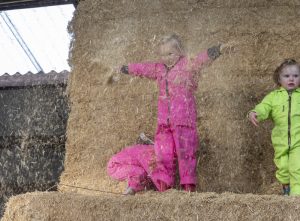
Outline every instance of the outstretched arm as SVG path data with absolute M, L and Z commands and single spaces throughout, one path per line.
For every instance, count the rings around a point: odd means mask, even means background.
M 233 42 L 228 42 L 228 43 L 216 45 L 216 46 L 211 47 L 204 51 L 198 54 L 193 62 L 193 68 L 194 70 L 198 70 L 202 68 L 204 65 L 208 65 L 213 61 L 219 57 L 221 55 L 228 52 L 228 51 L 232 51 L 234 48 L 235 43 Z
M 217 58 L 221 55 L 221 50 L 220 52 L 221 45 L 217 45 L 219 46 L 214 46 L 204 51 L 199 53 L 193 61 L 192 66 L 194 70 L 198 70 L 200 69 L 205 65 L 209 63 Z
M 123 65 L 120 70 L 122 73 L 126 74 L 130 74 L 136 76 L 146 77 L 152 79 L 156 79 L 159 71 L 158 68 L 159 68 L 157 64 L 155 63 L 133 63 L 128 65 Z

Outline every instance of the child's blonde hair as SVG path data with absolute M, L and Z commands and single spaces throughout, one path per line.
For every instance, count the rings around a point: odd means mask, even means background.
M 295 59 L 285 59 L 276 69 L 274 72 L 273 77 L 274 82 L 279 86 L 281 86 L 280 82 L 279 81 L 280 75 L 282 71 L 286 66 L 297 65 L 299 69 L 300 72 L 300 67 L 298 63 Z
M 167 43 L 171 42 L 173 47 L 174 46 L 177 49 L 180 55 L 183 55 L 184 53 L 184 47 L 180 38 L 177 34 L 170 34 L 172 35 L 167 35 L 161 38 L 160 43 L 159 41 L 159 46 L 160 46 Z

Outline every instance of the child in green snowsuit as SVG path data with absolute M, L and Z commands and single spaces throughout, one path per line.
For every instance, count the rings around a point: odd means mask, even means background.
M 273 146 L 275 151 L 275 156 L 274 161 L 277 168 L 276 177 L 283 186 L 283 195 L 300 195 L 300 91 L 299 87 L 300 83 L 300 68 L 298 63 L 292 59 L 287 59 L 276 69 L 273 76 L 276 83 L 280 88 L 269 93 L 254 109 L 250 111 L 248 116 L 250 121 L 257 127 L 259 122 L 270 118 L 274 122 L 274 126 L 271 137 Z

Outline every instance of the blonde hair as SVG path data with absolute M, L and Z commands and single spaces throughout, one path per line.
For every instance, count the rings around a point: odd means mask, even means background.
M 300 67 L 298 63 L 295 59 L 289 58 L 291 59 L 286 59 L 278 66 L 274 72 L 273 77 L 274 82 L 279 86 L 281 85 L 279 81 L 280 77 L 280 73 L 281 74 L 283 69 L 288 66 L 296 65 L 299 69 L 300 72 Z
M 171 44 L 172 42 L 172 46 L 176 48 L 181 56 L 182 54 L 183 56 L 185 49 L 184 51 L 184 47 L 180 38 L 177 34 L 170 34 L 172 35 L 167 35 L 161 38 L 160 43 L 159 41 L 159 46 L 163 45 L 170 42 Z

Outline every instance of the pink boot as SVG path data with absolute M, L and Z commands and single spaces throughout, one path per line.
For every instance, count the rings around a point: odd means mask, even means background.
M 158 190 L 159 192 L 163 192 L 171 188 L 164 182 L 160 180 L 159 180 L 157 181 L 159 186 Z

